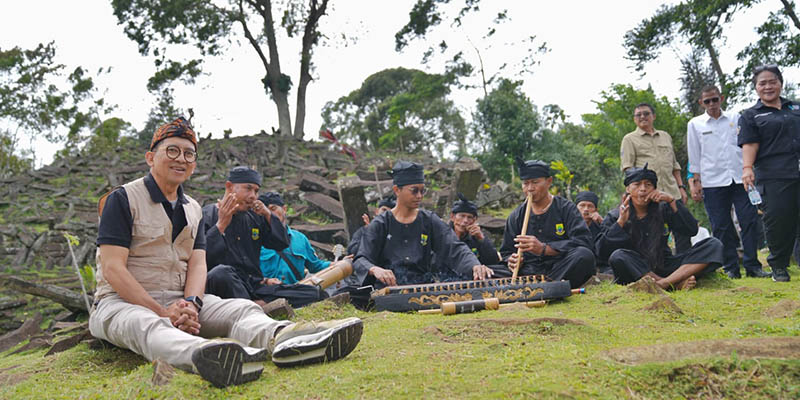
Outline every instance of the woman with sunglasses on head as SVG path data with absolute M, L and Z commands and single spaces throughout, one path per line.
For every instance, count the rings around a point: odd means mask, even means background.
M 379 288 L 386 286 L 429 283 L 436 281 L 475 280 L 490 278 L 493 274 L 492 270 L 481 264 L 466 244 L 458 239 L 452 229 L 433 212 L 419 208 L 423 197 L 426 191 L 422 164 L 398 160 L 390 174 L 393 179 L 393 190 L 397 200 L 395 207 L 379 215 L 365 228 L 354 262 L 354 274 L 359 282 Z M 447 263 L 447 268 L 439 268 L 436 263 Z
M 773 281 L 788 282 L 790 278 L 787 269 L 800 222 L 800 105 L 780 96 L 783 82 L 783 77 L 777 65 L 763 65 L 753 69 L 753 83 L 759 99 L 754 106 L 743 111 L 739 120 L 738 145 L 742 147 L 743 156 L 742 181 L 746 189 L 750 190 L 754 187 L 760 195 L 767 240 L 770 251 L 767 261 L 771 267 Z
M 687 145 L 689 160 L 689 170 L 694 176 L 690 179 L 691 195 L 695 201 L 703 201 L 713 230 L 713 236 L 722 242 L 724 259 L 723 268 L 729 278 L 736 279 L 741 278 L 738 253 L 739 237 L 731 217 L 731 208 L 734 207 L 741 229 L 741 239 L 743 250 L 743 264 L 747 277 L 770 277 L 769 273 L 763 270 L 757 254 L 759 240 L 757 208 L 751 204 L 741 179 L 742 161 L 742 151 L 737 145 L 737 125 L 739 114 L 722 110 L 722 104 L 725 99 L 716 86 L 710 85 L 702 88 L 698 102 L 704 113 L 693 118 L 687 123 Z

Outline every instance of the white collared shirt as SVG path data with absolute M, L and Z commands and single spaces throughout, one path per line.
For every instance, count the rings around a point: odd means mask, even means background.
M 687 146 L 690 172 L 700 174 L 701 182 L 703 187 L 721 187 L 728 186 L 733 182 L 742 183 L 742 150 L 737 144 L 737 126 L 739 114 L 730 112 L 722 111 L 720 118 L 716 119 L 705 113 L 691 119 L 687 125 Z

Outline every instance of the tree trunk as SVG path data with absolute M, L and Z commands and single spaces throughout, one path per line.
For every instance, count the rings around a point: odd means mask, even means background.
M 269 88 L 278 113 L 279 130 L 281 135 L 291 135 L 292 131 L 291 126 L 291 117 L 288 104 L 288 97 L 287 92 L 281 91 L 279 84 L 282 76 L 272 13 L 270 0 L 239 0 L 239 11 L 238 20 L 243 28 L 245 36 L 259 56 L 266 71 L 266 77 L 269 82 Z M 269 57 L 268 59 L 261 48 L 260 44 L 252 34 L 246 22 L 247 17 L 243 9 L 243 2 L 245 2 L 257 11 L 264 21 L 263 30 L 267 39 Z
M 719 81 L 721 93 L 727 101 L 730 90 L 727 82 L 727 78 L 721 67 L 718 55 L 713 45 L 711 38 L 711 34 L 706 26 L 703 26 L 703 45 L 708 53 L 711 61 L 712 67 L 717 75 Z M 724 107 L 727 104 L 723 104 Z
M 791 3 L 787 0 L 781 0 L 782 3 L 784 7 L 784 10 L 786 14 L 790 18 L 797 29 L 800 29 L 800 20 L 794 10 L 794 7 L 792 3 Z
M 325 12 L 329 0 L 323 0 L 320 4 L 315 0 L 311 0 L 309 15 L 304 30 L 302 41 L 300 76 L 297 89 L 297 97 L 295 123 L 294 137 L 299 140 L 304 139 L 304 122 L 306 111 L 306 96 L 307 88 L 312 78 L 310 74 L 310 69 L 313 46 L 317 43 L 319 37 L 318 28 L 318 21 Z

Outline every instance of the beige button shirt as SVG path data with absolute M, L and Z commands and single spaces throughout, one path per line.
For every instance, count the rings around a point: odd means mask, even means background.
M 649 169 L 655 171 L 658 179 L 657 188 L 677 199 L 682 197 L 673 173 L 674 170 L 681 170 L 680 164 L 676 161 L 671 137 L 667 132 L 656 130 L 655 134 L 651 135 L 638 128 L 636 130 L 626 135 L 621 142 L 620 158 L 622 170 L 632 167 L 642 168 L 647 162 Z

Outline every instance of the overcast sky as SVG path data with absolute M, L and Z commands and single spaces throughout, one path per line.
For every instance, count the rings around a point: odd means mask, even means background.
M 663 1 L 562 1 L 558 2 L 520 1 L 483 1 L 480 13 L 467 18 L 460 29 L 442 23 L 425 42 L 414 41 L 404 53 L 394 51 L 394 34 L 406 23 L 413 0 L 331 0 L 332 10 L 322 19 L 321 28 L 330 38 L 314 51 L 315 80 L 310 84 L 307 97 L 306 138 L 315 138 L 322 122 L 320 112 L 326 102 L 333 101 L 359 87 L 366 77 L 383 69 L 400 66 L 440 73 L 449 53 L 437 57 L 427 66 L 421 64 L 421 54 L 429 46 L 446 39 L 452 50 L 462 50 L 469 61 L 477 65 L 477 57 L 467 38 L 480 50 L 488 73 L 495 73 L 503 63 L 514 64 L 528 51 L 520 42 L 533 34 L 537 37 L 536 45 L 546 42 L 551 51 L 538 57 L 541 62 L 530 75 L 514 76 L 510 68 L 503 76 L 525 80 L 524 91 L 536 105 L 559 104 L 573 121 L 579 122 L 581 114 L 595 112 L 594 100 L 614 83 L 630 83 L 642 89 L 651 84 L 657 93 L 672 98 L 680 96 L 679 65 L 675 49 L 662 49 L 662 58 L 648 66 L 644 77 L 632 70 L 630 62 L 624 59 L 623 34 L 656 11 Z M 16 46 L 30 48 L 41 42 L 56 41 L 57 60 L 71 68 L 80 65 L 94 71 L 102 67 L 111 67 L 111 72 L 100 76 L 98 83 L 106 100 L 119 106 L 111 116 L 120 117 L 141 128 L 155 100 L 144 87 L 154 71 L 152 58 L 139 55 L 135 43 L 126 37 L 113 14 L 110 2 L 97 0 L 63 1 L 26 0 L 5 3 L 0 18 L 0 49 Z M 205 74 L 192 86 L 175 85 L 177 106 L 195 109 L 194 124 L 204 137 L 208 132 L 220 138 L 224 129 L 232 129 L 235 135 L 251 134 L 278 126 L 274 103 L 265 95 L 261 81 L 265 71 L 251 48 L 234 43 L 224 57 L 206 59 Z M 763 21 L 774 4 L 759 6 L 736 20 L 720 50 L 723 68 L 731 72 L 736 65 L 735 55 L 742 47 L 756 38 L 753 28 Z M 299 43 L 281 36 L 279 45 L 282 68 L 297 83 Z M 453 97 L 467 119 L 482 91 L 476 89 L 454 93 Z M 489 40 L 482 39 L 490 22 L 500 9 L 509 9 L 510 21 L 500 26 L 496 35 Z M 37 157 L 49 161 L 57 147 L 37 143 Z M 191 56 L 193 51 L 170 47 L 169 54 Z M 295 93 L 291 92 L 292 116 L 294 120 Z

